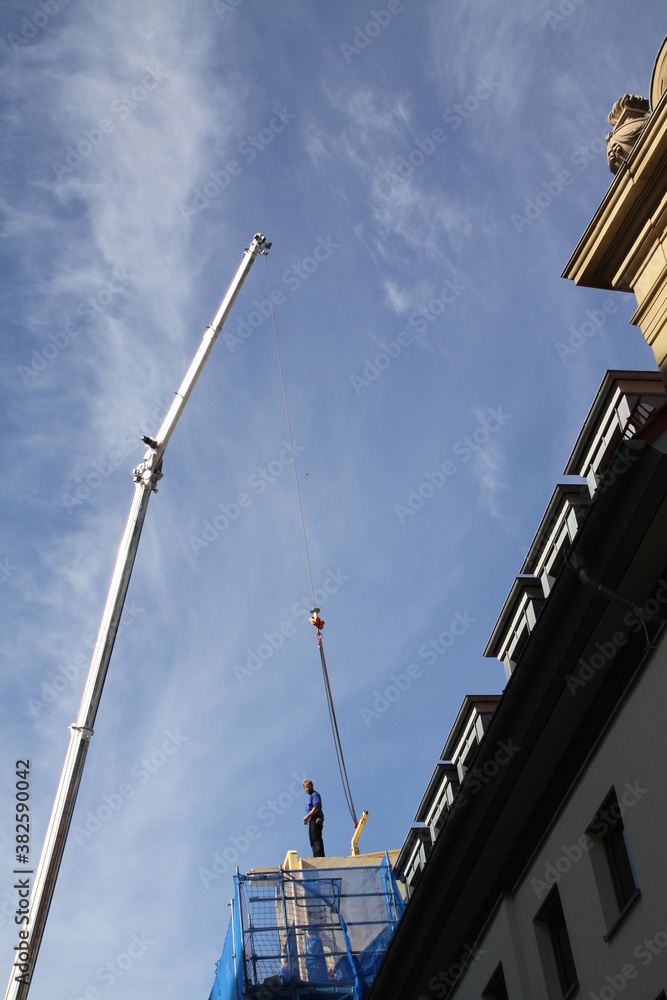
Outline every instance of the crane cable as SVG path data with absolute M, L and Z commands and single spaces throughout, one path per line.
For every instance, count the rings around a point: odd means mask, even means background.
M 335 711 L 322 640 L 322 629 L 324 622 L 319 616 L 320 609 L 316 607 L 316 601 L 304 518 L 298 476 L 296 459 L 286 394 L 284 378 L 268 269 L 268 261 L 264 256 L 268 290 L 278 361 L 289 440 L 293 466 L 304 545 L 313 605 L 310 621 L 315 625 L 329 716 L 338 766 L 347 805 L 356 828 L 358 821 L 352 798 Z

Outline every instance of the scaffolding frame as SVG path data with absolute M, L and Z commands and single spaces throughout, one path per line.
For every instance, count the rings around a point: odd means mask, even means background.
M 210 999 L 215 1000 L 361 1000 L 369 988 L 405 908 L 387 854 L 380 865 L 271 871 L 234 875 L 235 895 L 231 903 L 231 921 Z

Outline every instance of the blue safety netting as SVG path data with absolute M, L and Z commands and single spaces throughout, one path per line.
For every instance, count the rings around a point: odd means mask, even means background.
M 232 904 L 232 917 L 209 1000 L 310 1000 L 321 996 L 337 1000 L 362 1000 L 373 981 L 404 907 L 387 855 L 377 867 L 356 866 L 235 875 L 235 898 Z
M 216 974 L 209 1000 L 243 1000 L 243 961 L 242 948 L 236 946 L 236 941 L 241 942 L 241 933 L 239 917 L 238 892 L 235 898 L 231 903 L 231 917 L 225 940 L 221 957 L 216 964 Z

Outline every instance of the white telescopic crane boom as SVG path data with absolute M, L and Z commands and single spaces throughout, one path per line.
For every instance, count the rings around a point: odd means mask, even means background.
M 31 894 L 27 922 L 21 925 L 22 931 L 4 1000 L 26 1000 L 42 939 L 71 822 L 90 740 L 115 640 L 150 497 L 162 475 L 162 459 L 172 433 L 228 314 L 257 254 L 266 254 L 271 246 L 261 234 L 256 234 L 245 252 L 234 277 L 213 319 L 207 328 L 199 348 L 155 439 L 143 438 L 148 447 L 143 460 L 134 471 L 134 493 L 120 547 L 76 722 L 70 726 L 70 741 Z

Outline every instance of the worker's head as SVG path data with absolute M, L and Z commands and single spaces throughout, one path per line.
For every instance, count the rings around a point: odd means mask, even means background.
M 307 794 L 311 794 L 314 788 L 313 782 L 310 778 L 306 778 L 303 782 L 303 786 L 307 793 Z

